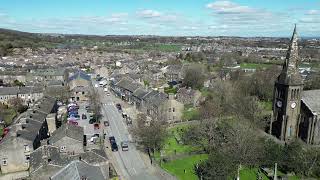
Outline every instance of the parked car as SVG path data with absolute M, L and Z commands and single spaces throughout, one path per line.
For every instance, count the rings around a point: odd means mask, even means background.
M 121 104 L 117 103 L 116 106 L 116 107 L 119 111 L 123 111 L 122 110 Z
M 110 138 L 109 136 L 109 140 L 111 145 L 111 150 L 114 151 L 118 151 L 118 147 L 116 143 L 116 141 L 114 137 L 115 136 L 111 136 Z
M 127 114 L 126 113 L 122 113 L 122 117 L 125 118 L 127 118 Z
M 129 149 L 128 142 L 126 141 L 122 141 L 121 144 L 122 151 L 128 151 Z
M 108 96 L 110 96 L 110 93 L 108 92 L 105 94 Z
M 104 121 L 104 126 L 109 126 L 109 121 Z
M 100 124 L 96 124 L 98 123 L 94 124 L 94 129 L 97 130 L 95 129 L 100 129 Z
M 82 114 L 82 119 L 87 119 L 87 118 L 86 114 Z
M 68 123 L 74 125 L 76 125 L 77 127 L 78 123 L 78 122 L 70 120 L 69 119 Z

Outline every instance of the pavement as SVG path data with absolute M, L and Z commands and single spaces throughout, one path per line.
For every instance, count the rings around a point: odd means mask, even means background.
M 158 180 L 162 179 L 152 173 L 153 168 L 147 165 L 132 141 L 132 137 L 129 133 L 128 128 L 126 124 L 124 119 L 121 114 L 115 106 L 115 105 L 118 100 L 111 94 L 110 96 L 106 96 L 106 94 L 103 90 L 103 88 L 96 88 L 100 96 L 102 106 L 102 110 L 103 120 L 108 120 L 110 124 L 106 129 L 107 136 L 105 141 L 106 151 L 110 158 L 113 162 L 116 169 L 120 175 L 120 178 L 128 180 Z M 109 136 L 114 136 L 119 147 L 119 151 L 115 152 L 111 152 L 110 148 L 110 144 L 108 140 Z M 120 145 L 121 141 L 129 141 L 129 151 L 122 151 Z

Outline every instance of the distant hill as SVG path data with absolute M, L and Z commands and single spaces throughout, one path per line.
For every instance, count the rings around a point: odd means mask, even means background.
M 48 36 L 44 36 L 40 34 L 31 33 L 12 30 L 0 28 L 0 56 L 4 56 L 11 53 L 12 48 L 20 48 L 27 47 L 31 48 L 44 47 L 53 47 L 63 42 L 63 39 L 59 37 Z

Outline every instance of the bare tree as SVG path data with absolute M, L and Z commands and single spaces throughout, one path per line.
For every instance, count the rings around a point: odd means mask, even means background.
M 100 97 L 97 91 L 98 90 L 92 89 L 91 90 L 89 93 L 89 98 L 90 106 L 93 111 L 94 115 L 93 115 L 95 120 L 98 121 L 99 121 L 99 117 L 101 116 L 101 108 Z
M 165 126 L 160 122 L 162 121 L 153 120 L 149 121 L 147 120 L 147 116 L 144 114 L 140 113 L 137 117 L 137 124 L 136 126 L 133 130 L 134 134 L 139 141 L 138 141 L 144 148 L 148 150 L 148 152 L 152 152 L 160 150 L 163 146 L 165 140 L 167 136 L 166 126 Z

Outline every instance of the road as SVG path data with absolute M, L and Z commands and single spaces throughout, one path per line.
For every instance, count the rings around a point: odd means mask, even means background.
M 119 147 L 119 152 L 111 152 L 121 172 L 119 172 L 125 179 L 132 180 L 159 180 L 160 178 L 150 173 L 148 168 L 145 164 L 138 151 L 133 143 L 129 143 L 129 151 L 122 151 L 120 145 L 121 141 L 131 141 L 131 138 L 127 128 L 127 126 L 122 117 L 121 113 L 119 113 L 114 103 L 114 99 L 113 95 L 109 96 L 106 96 L 102 88 L 96 88 L 98 91 L 102 105 L 102 114 L 105 119 L 109 121 L 110 125 L 107 129 L 108 136 L 114 136 Z M 106 143 L 109 143 L 107 137 L 106 139 Z

